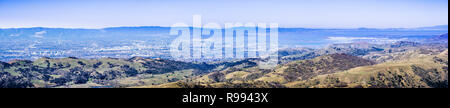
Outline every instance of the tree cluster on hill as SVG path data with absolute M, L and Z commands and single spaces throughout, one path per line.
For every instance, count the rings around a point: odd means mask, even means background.
M 160 60 L 139 58 L 123 59 L 116 59 L 110 58 L 94 60 L 80 59 L 71 57 L 73 58 L 52 59 L 48 58 L 42 58 L 35 61 L 23 60 L 18 60 L 7 63 L 1 62 L 0 68 L 2 77 L 2 86 L 9 88 L 41 87 L 53 87 L 80 84 L 85 84 L 89 82 L 100 84 L 110 85 L 109 81 L 117 79 L 132 77 L 142 74 L 162 74 L 189 69 L 195 69 L 194 73 L 199 74 L 209 71 L 209 69 L 214 67 L 213 65 L 203 64 L 197 64 L 182 62 L 167 60 Z M 40 86 L 34 86 L 33 82 L 40 82 L 34 84 Z M 175 80 L 174 78 L 169 80 Z
M 12 76 L 10 73 L 2 72 L 0 74 L 0 88 L 30 88 L 35 86 L 28 80 L 28 79 L 21 76 Z

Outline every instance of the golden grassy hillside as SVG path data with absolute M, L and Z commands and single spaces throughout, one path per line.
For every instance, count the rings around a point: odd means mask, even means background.
M 343 88 L 341 87 L 356 88 L 360 87 L 367 88 L 448 88 L 448 50 L 447 50 L 438 55 L 432 56 L 419 57 L 412 59 L 390 62 L 383 63 L 371 66 L 366 66 L 354 68 L 349 70 L 337 73 L 332 74 L 320 75 L 308 80 L 302 81 L 297 81 L 284 84 L 288 87 L 301 88 Z

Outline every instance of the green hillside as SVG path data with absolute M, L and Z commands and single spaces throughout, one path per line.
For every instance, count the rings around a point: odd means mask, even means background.
M 116 59 L 112 58 L 96 59 L 80 59 L 71 57 L 71 58 L 52 59 L 48 58 L 42 58 L 35 61 L 22 60 L 14 61 L 7 63 L 2 62 L 1 65 L 2 76 L 4 77 L 2 83 L 7 83 L 12 78 L 19 79 L 33 84 L 26 87 L 73 87 L 71 86 L 80 87 L 123 87 L 129 85 L 137 85 L 139 84 L 123 83 L 124 82 L 137 82 L 144 84 L 151 82 L 154 84 L 158 84 L 177 81 L 184 78 L 200 74 L 207 73 L 212 66 L 205 64 L 195 64 L 175 61 L 158 59 L 148 59 L 137 57 L 129 59 Z

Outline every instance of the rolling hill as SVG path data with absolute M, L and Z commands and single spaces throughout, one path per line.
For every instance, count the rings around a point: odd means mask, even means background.
M 175 82 L 158 85 L 134 86 L 137 88 L 286 88 L 373 88 L 448 88 L 448 49 L 440 53 L 429 55 L 424 55 L 397 60 L 376 64 L 375 62 L 358 57 L 345 54 L 334 54 L 317 57 L 313 59 L 296 61 L 285 64 L 282 64 L 275 69 L 271 70 L 260 70 L 255 67 L 239 68 L 239 70 L 229 71 L 231 70 L 215 72 L 188 80 L 182 80 Z
M 283 65 L 279 67 L 273 72 L 265 75 L 256 81 L 275 82 L 284 83 L 299 80 L 304 80 L 318 75 L 334 73 L 356 67 L 376 64 L 374 62 L 357 57 L 345 54 L 332 54 L 330 55 L 322 56 L 309 60 L 303 60 L 291 62 Z
M 407 60 L 383 63 L 371 66 L 366 66 L 354 68 L 349 70 L 337 73 L 323 75 L 317 76 L 311 79 L 305 81 L 301 81 L 291 82 L 285 85 L 289 87 L 310 88 L 339 88 L 343 87 L 356 88 L 362 87 L 360 88 L 448 88 L 448 50 L 447 50 L 438 55 L 422 57 L 415 58 Z
M 260 69 L 255 65 L 247 65 L 250 64 L 256 64 L 257 60 L 243 62 L 239 65 L 235 65 L 235 67 L 230 67 L 221 71 L 209 73 L 209 74 L 200 76 L 189 80 L 183 80 L 176 83 L 172 83 L 155 86 L 141 86 L 142 88 L 165 87 L 175 88 L 182 87 L 202 87 L 209 88 L 207 87 L 216 88 L 248 88 L 246 87 L 261 88 L 271 87 L 281 88 L 285 86 L 281 85 L 289 82 L 305 80 L 319 75 L 328 74 L 342 71 L 356 67 L 363 66 L 372 65 L 376 63 L 358 57 L 345 54 L 332 54 L 328 55 L 317 57 L 313 59 L 296 61 L 285 64 L 279 66 L 275 69 L 267 70 Z
M 26 84 L 32 83 L 32 85 L 27 85 L 27 87 L 92 87 L 94 86 L 99 87 L 123 87 L 129 85 L 134 85 L 130 83 L 122 84 L 120 82 L 130 82 L 129 79 L 144 84 L 150 80 L 153 84 L 173 82 L 187 77 L 205 73 L 207 73 L 211 65 L 203 64 L 195 64 L 168 60 L 156 59 L 150 59 L 138 57 L 127 59 L 104 58 L 102 59 L 80 59 L 72 57 L 68 58 L 55 59 L 47 58 L 42 58 L 35 61 L 23 60 L 18 60 L 7 63 L 1 62 L 0 64 L 2 76 L 2 83 L 10 82 L 9 79 L 20 79 L 24 81 L 29 81 Z M 22 87 L 20 82 L 16 87 Z

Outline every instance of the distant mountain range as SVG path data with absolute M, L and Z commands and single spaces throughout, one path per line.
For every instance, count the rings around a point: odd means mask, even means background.
M 42 31 L 46 31 L 48 36 L 57 36 L 61 35 L 62 32 L 64 36 L 74 33 L 76 33 L 72 35 L 77 35 L 89 33 L 94 35 L 100 33 L 109 33 L 113 34 L 118 33 L 122 35 L 129 32 L 140 34 L 146 33 L 147 34 L 156 34 L 163 33 L 168 34 L 170 29 L 170 27 L 151 26 L 140 26 L 136 27 L 113 27 L 98 29 L 93 29 L 71 28 L 47 28 L 43 27 L 23 28 L 6 28 L 0 29 L 0 37 L 7 36 L 11 36 L 15 37 L 20 36 L 31 36 L 38 32 Z M 448 31 L 448 25 L 441 25 L 437 26 L 428 27 L 408 28 L 388 28 L 384 29 L 368 28 L 345 29 L 338 29 L 316 28 L 279 28 L 281 32 L 307 31 L 314 30 L 363 30 L 361 31 L 368 30 L 381 30 L 379 31 L 386 30 L 433 30 Z
M 358 28 L 360 29 L 322 29 L 300 28 L 279 28 L 280 44 L 283 46 L 323 46 L 335 42 L 340 42 L 343 40 L 326 40 L 332 37 L 340 37 L 336 39 L 345 39 L 348 37 L 365 37 L 363 38 L 350 38 L 354 40 L 348 40 L 343 42 L 354 41 L 373 41 L 371 40 L 361 40 L 365 38 L 376 39 L 380 42 L 386 41 L 387 42 L 402 39 L 406 39 L 415 40 L 448 33 L 448 25 L 442 25 L 444 26 L 426 27 L 411 29 L 398 28 L 386 29 Z M 113 41 L 122 40 L 139 40 L 164 39 L 168 39 L 170 40 L 176 38 L 175 36 L 169 36 L 170 27 L 146 26 L 141 27 L 115 27 L 99 29 L 76 29 L 54 28 L 45 28 L 41 27 L 27 28 L 18 28 L 0 29 L 0 39 L 23 39 L 34 40 L 38 39 L 43 40 L 76 40 L 80 41 L 93 40 L 109 40 Z
M 416 29 L 429 30 L 448 30 L 448 25 L 439 25 L 439 26 L 425 27 L 416 28 Z
M 445 34 L 437 36 L 434 37 L 429 40 L 432 42 L 448 42 L 448 33 Z

